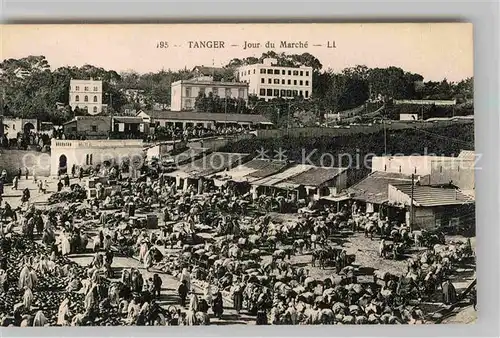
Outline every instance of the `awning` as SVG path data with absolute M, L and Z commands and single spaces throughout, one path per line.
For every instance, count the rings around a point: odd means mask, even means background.
M 340 196 L 326 196 L 319 198 L 322 199 L 330 201 L 337 202 L 348 200 L 351 198 L 347 195 L 342 195 Z
M 235 121 L 216 121 L 216 123 L 229 123 L 236 124 L 239 122 Z

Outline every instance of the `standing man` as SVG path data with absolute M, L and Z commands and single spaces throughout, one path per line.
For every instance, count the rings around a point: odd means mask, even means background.
M 19 179 L 18 176 L 14 176 L 13 181 L 12 191 L 13 190 L 17 190 L 18 188 L 18 183 Z
M 25 179 L 28 180 L 28 176 L 29 172 L 28 167 L 25 167 Z

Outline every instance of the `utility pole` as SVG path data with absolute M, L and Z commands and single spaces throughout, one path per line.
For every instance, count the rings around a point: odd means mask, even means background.
M 411 187 L 410 206 L 410 232 L 413 231 L 414 215 L 414 210 L 413 206 L 414 202 L 414 174 L 412 174 L 411 181 Z

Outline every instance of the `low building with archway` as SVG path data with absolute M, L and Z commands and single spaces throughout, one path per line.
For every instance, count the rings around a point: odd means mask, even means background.
M 112 163 L 119 164 L 126 160 L 138 167 L 142 162 L 144 158 L 144 148 L 142 140 L 137 140 L 133 139 L 129 140 L 62 140 L 52 139 L 51 146 L 51 176 L 57 176 L 61 173 L 70 172 L 73 166 L 78 167 L 83 167 L 94 166 L 108 161 Z
M 39 121 L 36 119 L 27 119 L 4 116 L 3 118 L 4 132 L 7 138 L 16 138 L 18 133 L 26 133 L 30 131 L 35 133 L 39 131 Z

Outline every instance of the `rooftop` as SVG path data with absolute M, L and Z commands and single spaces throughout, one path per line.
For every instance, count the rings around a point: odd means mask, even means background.
M 428 186 L 423 186 L 415 185 L 413 188 L 413 194 L 414 206 L 431 207 L 451 205 L 457 205 L 473 203 L 475 199 L 464 194 L 457 189 L 451 188 L 443 188 Z M 412 188 L 411 184 L 394 184 L 393 186 L 398 190 L 411 197 L 412 192 Z
M 282 161 L 276 161 L 261 159 L 254 159 L 236 167 L 229 171 L 223 174 L 229 178 L 234 181 L 239 182 L 250 182 L 255 181 L 263 177 L 269 176 L 276 173 L 280 171 L 287 166 L 286 162 Z
M 411 175 L 376 171 L 371 173 L 365 178 L 353 186 L 348 189 L 348 193 L 350 193 L 352 199 L 359 200 L 370 203 L 377 204 L 382 204 L 388 201 L 388 186 L 391 185 L 403 184 L 407 183 L 411 184 Z
M 298 164 L 287 169 L 283 171 L 264 178 L 260 179 L 251 183 L 254 185 L 263 186 L 274 186 L 291 178 L 311 169 L 316 166 L 302 164 Z
M 236 153 L 232 153 L 214 152 L 181 167 L 177 170 L 167 175 L 174 177 L 178 176 L 195 178 L 204 177 L 223 171 L 232 167 L 236 164 L 242 162 L 250 154 Z

